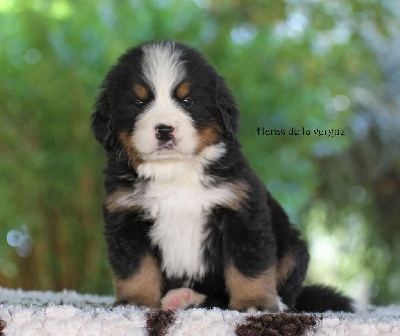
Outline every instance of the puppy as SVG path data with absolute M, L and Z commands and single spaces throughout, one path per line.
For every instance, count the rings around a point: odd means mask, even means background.
M 221 76 L 196 50 L 179 43 L 167 41 L 145 43 L 127 51 L 106 76 L 92 116 L 92 130 L 106 152 L 104 216 L 108 256 L 112 267 L 117 301 L 154 308 L 219 307 L 243 311 L 266 310 L 272 312 L 287 310 L 319 311 L 327 309 L 352 311 L 352 301 L 328 288 L 316 286 L 302 288 L 309 261 L 308 250 L 297 229 L 292 226 L 285 212 L 256 175 L 241 152 L 236 136 L 239 125 L 239 113 L 232 95 Z

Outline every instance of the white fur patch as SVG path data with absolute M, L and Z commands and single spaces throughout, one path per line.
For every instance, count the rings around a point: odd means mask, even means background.
M 284 303 L 283 302 L 280 296 L 277 296 L 277 304 L 278 312 L 284 312 L 288 310 L 288 306 Z M 247 313 L 254 314 L 258 312 L 257 308 L 255 307 L 251 307 L 246 310 Z M 268 312 L 270 311 L 266 310 L 263 312 Z M 270 312 L 271 313 L 277 313 L 275 312 Z
M 156 160 L 157 156 L 155 154 L 151 159 L 144 162 L 137 167 L 138 176 L 159 181 L 163 180 L 168 181 L 172 181 L 178 179 L 185 178 L 189 180 L 202 180 L 204 183 L 205 176 L 203 176 L 203 168 L 209 163 L 215 161 L 224 155 L 226 151 L 225 145 L 223 142 L 215 145 L 205 147 L 202 152 L 195 156 L 193 155 L 180 155 L 164 157 L 164 160 Z
M 152 44 L 143 48 L 144 54 L 142 66 L 145 79 L 153 90 L 154 94 L 154 101 L 150 102 L 146 109 L 139 117 L 136 121 L 132 139 L 133 143 L 141 157 L 146 161 L 152 160 L 173 159 L 173 158 L 180 159 L 193 154 L 197 148 L 198 138 L 197 130 L 195 129 L 193 120 L 177 102 L 172 97 L 173 91 L 180 82 L 184 79 L 185 73 L 184 64 L 180 60 L 181 52 L 175 48 L 173 42 L 169 43 Z M 155 130 L 156 126 L 162 124 L 174 127 L 174 140 L 176 143 L 172 149 L 162 149 L 158 148 L 158 140 L 155 136 Z
M 278 308 L 279 312 L 283 312 L 288 310 L 288 306 L 283 302 L 280 296 L 277 296 L 277 300 Z
M 163 42 L 159 43 L 151 44 L 143 47 L 144 56 L 142 65 L 145 78 L 148 81 L 156 96 L 170 97 L 173 89 L 175 88 L 184 77 L 185 73 L 183 62 L 180 61 L 181 53 L 175 46 L 175 42 Z

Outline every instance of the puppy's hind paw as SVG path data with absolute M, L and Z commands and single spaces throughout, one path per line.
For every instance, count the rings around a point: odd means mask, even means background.
M 164 309 L 173 310 L 184 309 L 192 307 L 199 307 L 205 300 L 206 296 L 195 291 L 189 288 L 180 288 L 174 289 L 169 291 L 161 300 L 161 307 Z

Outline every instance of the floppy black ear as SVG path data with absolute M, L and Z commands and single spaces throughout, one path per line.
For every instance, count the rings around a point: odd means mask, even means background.
M 107 150 L 111 149 L 115 144 L 111 129 L 111 108 L 110 104 L 108 100 L 107 94 L 105 89 L 103 89 L 99 96 L 95 105 L 94 104 L 95 112 L 91 115 L 92 121 L 91 127 L 94 133 L 95 137 L 100 144 Z
M 234 140 L 239 128 L 240 116 L 239 112 L 232 94 L 225 84 L 222 78 L 218 81 L 217 92 L 217 107 L 220 113 L 226 136 L 229 142 L 234 142 Z

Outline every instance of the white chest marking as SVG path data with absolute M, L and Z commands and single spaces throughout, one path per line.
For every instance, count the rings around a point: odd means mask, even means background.
M 148 191 L 145 197 L 150 217 L 155 220 L 154 224 L 150 232 L 150 237 L 153 244 L 159 246 L 162 256 L 162 267 L 168 276 L 196 278 L 204 275 L 205 267 L 202 258 L 202 244 L 204 240 L 203 230 L 207 220 L 207 214 L 213 203 L 211 199 L 207 196 L 208 192 L 199 185 L 184 180 L 183 181 L 174 183 L 153 182 L 148 187 Z
M 205 237 L 205 226 L 208 216 L 215 205 L 225 205 L 234 202 L 238 196 L 233 185 L 228 183 L 217 186 L 206 186 L 201 182 L 204 178 L 202 168 L 198 166 L 193 166 L 193 160 L 184 162 L 150 162 L 152 172 L 158 171 L 157 164 L 164 173 L 157 174 L 148 182 L 145 193 L 141 198 L 141 207 L 146 210 L 147 216 L 152 219 L 154 223 L 149 233 L 151 242 L 160 248 L 162 259 L 162 268 L 169 277 L 185 277 L 190 280 L 199 279 L 204 275 L 206 270 L 203 258 L 203 245 Z M 175 171 L 175 177 L 170 176 L 171 171 Z

